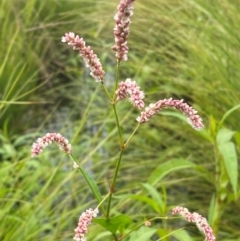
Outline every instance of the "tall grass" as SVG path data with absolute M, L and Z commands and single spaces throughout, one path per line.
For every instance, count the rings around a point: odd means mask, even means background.
M 34 132 L 39 133 L 55 130 L 67 135 L 72 141 L 75 154 L 101 185 L 102 192 L 107 192 L 113 172 L 117 151 L 114 120 L 108 103 L 101 90 L 87 75 L 76 54 L 69 50 L 59 41 L 64 32 L 73 31 L 82 36 L 98 54 L 108 75 L 109 86 L 113 78 L 114 56 L 110 49 L 114 42 L 112 31 L 114 23 L 112 18 L 115 12 L 118 1 L 33 1 L 2 0 L 0 4 L 1 13 L 0 70 L 1 107 L 0 118 L 1 129 L 0 198 L 1 213 L 0 240 L 68 240 L 72 238 L 79 214 L 93 203 L 92 198 L 83 181 L 76 173 L 71 171 L 71 163 L 53 152 L 47 152 L 39 161 L 29 160 L 30 144 L 35 137 L 21 134 Z M 182 98 L 196 108 L 203 117 L 206 128 L 201 132 L 194 132 L 181 117 L 174 112 L 166 111 L 140 128 L 125 154 L 116 190 L 115 213 L 120 211 L 131 213 L 136 220 L 145 217 L 167 214 L 173 205 L 182 204 L 209 217 L 217 232 L 219 240 L 239 240 L 239 204 L 234 200 L 232 187 L 228 181 L 221 194 L 228 195 L 220 200 L 221 213 L 214 212 L 214 198 L 222 187 L 218 186 L 216 173 L 217 145 L 214 141 L 220 128 L 224 127 L 235 132 L 233 141 L 239 157 L 239 110 L 237 109 L 219 126 L 220 121 L 226 112 L 239 104 L 239 87 L 240 66 L 239 57 L 240 35 L 238 29 L 240 22 L 238 1 L 199 0 L 147 1 L 137 0 L 131 25 L 129 61 L 123 64 L 121 79 L 130 77 L 137 81 L 146 94 L 146 102 L 150 103 L 166 97 Z M 161 197 L 156 201 L 148 188 L 140 183 L 145 182 L 150 183 L 149 176 L 157 167 L 176 159 L 180 162 L 171 162 L 170 171 L 152 185 L 160 193 Z M 118 106 L 121 120 L 126 136 L 133 130 L 138 113 L 131 110 L 129 102 Z M 111 236 L 94 224 L 88 238 L 90 240 L 111 240 Z M 151 240 L 155 240 L 174 227 L 170 224 L 165 230 L 162 223 L 157 223 L 155 235 Z M 177 166 L 182 160 L 189 161 L 197 166 L 186 165 Z M 199 240 L 199 234 L 193 233 L 193 240 Z M 149 197 L 157 203 L 153 205 L 151 201 L 147 201 Z M 160 208 L 159 213 L 155 210 L 157 204 Z M 185 240 L 178 236 L 178 240 Z

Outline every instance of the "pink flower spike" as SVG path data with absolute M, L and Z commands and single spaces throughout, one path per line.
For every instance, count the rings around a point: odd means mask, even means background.
M 33 157 L 38 156 L 47 146 L 53 142 L 56 142 L 60 149 L 69 154 L 71 153 L 71 144 L 69 144 L 69 141 L 60 134 L 58 133 L 47 133 L 46 135 L 41 138 L 38 138 L 36 142 L 32 144 L 31 157 Z
M 120 2 L 117 9 L 118 10 L 114 17 L 116 24 L 114 28 L 115 44 L 112 48 L 116 53 L 116 58 L 119 60 L 125 61 L 128 59 L 127 55 L 128 51 L 127 40 L 129 35 L 130 29 L 129 31 L 129 26 L 131 22 L 130 20 L 130 16 L 133 15 L 133 2 L 136 0 L 120 0 Z
M 151 222 L 147 220 L 146 222 L 145 220 L 145 226 L 147 227 L 151 226 Z
M 139 108 L 137 109 L 142 109 L 144 106 L 144 102 L 143 100 L 145 96 L 143 91 L 140 90 L 140 88 L 135 81 L 133 81 L 130 78 L 126 79 L 127 80 L 123 82 L 123 81 L 119 83 L 119 88 L 116 90 L 117 100 L 122 100 L 126 98 L 128 94 L 130 96 L 129 100 L 133 105 L 134 106 Z
M 192 222 L 195 223 L 199 230 L 204 233 L 206 241 L 213 241 L 216 239 L 213 233 L 213 231 L 211 227 L 209 225 L 207 221 L 204 217 L 197 213 L 196 212 L 192 213 L 186 208 L 177 206 L 172 210 L 172 214 L 179 214 L 185 218 L 188 222 Z
M 75 231 L 75 235 L 73 239 L 76 241 L 86 241 L 86 237 L 84 236 L 88 231 L 88 226 L 90 225 L 93 218 L 94 217 L 96 217 L 99 211 L 97 208 L 93 210 L 91 207 L 90 209 L 89 209 L 82 213 L 79 219 L 78 225 L 76 229 L 73 231 Z
M 103 69 L 99 59 L 95 53 L 94 55 L 94 53 L 90 46 L 88 46 L 86 47 L 84 40 L 77 35 L 75 36 L 76 35 L 72 32 L 68 32 L 70 33 L 66 33 L 65 36 L 62 37 L 61 41 L 64 42 L 68 43 L 68 45 L 72 46 L 74 50 L 80 51 L 79 52 L 81 56 L 84 60 L 86 67 L 88 67 L 90 70 L 90 75 L 94 78 L 96 82 L 103 82 L 103 77 L 105 73 Z
M 141 123 L 143 123 L 147 122 L 147 121 L 161 110 L 165 108 L 171 107 L 177 109 L 187 116 L 188 117 L 187 121 L 194 129 L 199 130 L 203 128 L 204 126 L 202 122 L 202 120 L 200 116 L 196 114 L 198 112 L 197 111 L 187 104 L 182 101 L 184 100 L 174 100 L 171 98 L 167 99 L 161 100 L 153 104 L 150 104 L 149 106 L 145 108 L 145 111 L 141 112 L 141 114 L 136 120 Z

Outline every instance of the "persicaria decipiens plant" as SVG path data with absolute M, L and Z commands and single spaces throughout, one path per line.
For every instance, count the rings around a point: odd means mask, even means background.
M 133 13 L 133 6 L 134 0 L 121 0 L 117 8 L 117 12 L 114 17 L 116 24 L 113 31 L 114 35 L 115 43 L 112 48 L 115 52 L 117 68 L 116 78 L 113 82 L 115 88 L 111 94 L 104 82 L 105 73 L 99 59 L 90 46 L 87 46 L 83 38 L 72 32 L 65 33 L 62 38 L 62 42 L 66 43 L 79 53 L 83 59 L 86 67 L 90 69 L 90 74 L 94 80 L 102 85 L 107 97 L 112 105 L 114 112 L 118 133 L 120 149 L 119 157 L 116 163 L 116 167 L 112 181 L 107 194 L 103 197 L 97 185 L 83 168 L 78 160 L 72 153 L 71 146 L 66 138 L 57 133 L 49 133 L 37 140 L 32 147 L 32 157 L 36 157 L 50 144 L 54 142 L 58 145 L 60 149 L 69 155 L 73 161 L 73 168 L 79 170 L 85 179 L 87 184 L 91 190 L 98 204 L 94 209 L 90 207 L 80 215 L 74 238 L 75 241 L 82 241 L 87 240 L 85 236 L 88 232 L 88 226 L 94 221 L 111 232 L 115 241 L 127 238 L 132 231 L 138 228 L 142 225 L 147 227 L 152 225 L 156 217 L 142 222 L 142 224 L 134 227 L 130 232 L 119 234 L 119 230 L 123 224 L 127 226 L 132 222 L 130 219 L 122 219 L 121 215 L 114 218 L 114 222 L 111 222 L 111 216 L 110 214 L 113 194 L 120 165 L 122 161 L 124 151 L 129 144 L 132 137 L 141 125 L 148 122 L 152 118 L 159 112 L 166 108 L 172 108 L 177 110 L 187 116 L 187 121 L 194 129 L 199 130 L 204 127 L 201 117 L 197 113 L 197 111 L 182 100 L 170 98 L 157 100 L 155 103 L 151 103 L 146 108 L 144 100 L 145 95 L 136 81 L 129 78 L 120 81 L 120 65 L 121 61 L 127 61 L 129 49 L 127 43 L 130 31 L 129 27 L 131 22 L 130 19 Z M 139 115 L 136 119 L 136 127 L 127 140 L 124 140 L 121 126 L 119 120 L 116 103 L 126 100 L 127 98 L 133 106 L 139 111 Z M 187 221 L 196 223 L 199 230 L 203 232 L 207 241 L 214 241 L 215 239 L 211 228 L 204 217 L 196 213 L 191 214 L 188 210 L 177 206 L 172 212 L 172 214 L 179 214 L 185 217 Z M 106 222 L 96 218 L 99 207 Z M 102 205 L 106 201 L 108 205 Z M 162 216 L 158 219 L 164 219 Z

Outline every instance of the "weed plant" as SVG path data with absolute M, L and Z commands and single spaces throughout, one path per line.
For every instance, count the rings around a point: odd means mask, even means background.
M 101 88 L 88 77 L 84 68 L 79 68 L 80 62 L 73 51 L 63 48 L 58 38 L 68 29 L 78 33 L 95 49 L 111 82 L 114 75 L 114 56 L 109 50 L 113 42 L 111 30 L 117 2 L 101 1 L 73 1 L 45 2 L 33 1 L 21 2 L 13 1 L 1 1 L 1 19 L 0 23 L 2 31 L 1 40 L 2 57 L 0 82 L 1 86 L 1 167 L 0 171 L 1 209 L 0 240 L 69 240 L 73 235 L 72 229 L 76 226 L 78 215 L 87 208 L 96 204 L 88 202 L 93 199 L 82 177 L 69 171 L 71 167 L 67 160 L 56 152 L 44 152 L 37 162 L 29 160 L 27 146 L 35 136 L 50 131 L 60 132 L 72 141 L 74 152 L 86 170 L 90 172 L 100 186 L 102 194 L 108 191 L 109 181 L 113 175 L 116 150 L 117 137 L 111 105 L 106 106 L 106 98 Z M 165 205 L 169 210 L 176 202 L 209 217 L 209 223 L 214 225 L 219 240 L 238 240 L 240 236 L 237 197 L 233 187 L 236 186 L 237 157 L 240 145 L 238 124 L 239 84 L 239 58 L 238 54 L 239 38 L 239 5 L 237 1 L 208 1 L 198 0 L 170 1 L 147 1 L 136 0 L 131 27 L 129 60 L 121 65 L 121 80 L 130 76 L 137 81 L 148 97 L 149 103 L 167 97 L 182 98 L 197 109 L 204 119 L 205 129 L 199 132 L 192 130 L 176 112 L 162 111 L 159 117 L 154 118 L 133 137 L 129 146 L 125 151 L 113 203 L 114 213 L 125 212 L 138 221 L 139 213 L 148 218 L 163 214 L 163 210 L 157 214 L 153 193 L 140 183 L 147 181 L 162 195 L 155 202 L 163 199 Z M 134 125 L 137 111 L 132 109 L 128 102 L 117 105 L 122 123 L 129 122 L 124 128 L 123 138 L 126 140 Z M 99 225 L 93 224 L 90 229 L 87 240 L 113 239 L 108 231 L 104 231 Z M 226 169 L 227 163 L 235 163 L 231 170 L 235 170 L 235 174 L 224 173 L 220 184 L 216 163 L 228 160 L 221 168 Z M 157 230 L 151 240 L 156 240 L 165 230 L 160 222 L 155 223 Z M 194 229 L 188 228 L 192 240 L 201 240 Z M 154 183 L 149 176 L 156 168 L 157 179 Z M 152 228 L 147 228 L 135 234 L 142 237 Z M 189 240 L 190 236 L 178 235 L 177 240 Z M 30 133 L 37 127 L 35 134 L 22 135 L 23 131 Z M 227 158 L 222 150 L 226 146 L 229 154 Z M 222 135 L 227 137 L 222 144 L 219 140 Z M 22 42 L 27 43 L 28 48 L 23 48 Z M 141 239 L 133 235 L 131 240 Z M 230 183 L 230 176 L 236 177 Z M 220 195 L 216 200 L 216 190 Z M 178 165 L 180 159 L 184 165 Z M 16 34 L 10 37 L 9 32 Z M 213 204 L 220 203 L 218 208 Z M 164 207 L 161 201 L 159 207 Z

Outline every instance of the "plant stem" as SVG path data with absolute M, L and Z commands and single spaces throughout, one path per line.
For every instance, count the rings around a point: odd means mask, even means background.
M 110 210 L 112 197 L 114 190 L 117 176 L 120 166 L 120 164 L 121 162 L 124 149 L 121 149 L 118 160 L 114 175 L 110 189 L 109 193 L 110 193 L 108 201 L 107 211 L 106 218 L 108 219 L 110 214 Z
M 119 121 L 117 112 L 116 107 L 116 91 L 118 87 L 119 78 L 120 68 L 120 60 L 117 60 L 116 74 L 115 85 L 112 101 L 112 104 L 116 120 L 116 122 L 118 130 L 120 141 L 120 147 L 122 148 L 124 143 L 123 141 L 122 132 L 121 130 Z
M 103 82 L 102 85 L 104 89 L 104 90 L 108 97 L 111 102 L 113 102 L 112 98 L 107 88 L 106 87 L 106 86 Z
M 116 120 L 116 122 L 118 130 L 120 145 L 121 150 L 119 156 L 116 167 L 114 175 L 110 188 L 109 193 L 110 193 L 108 201 L 107 211 L 106 218 L 109 219 L 111 203 L 116 181 L 117 176 L 120 166 L 124 149 L 124 143 L 121 129 L 117 112 L 116 107 L 116 93 L 115 93 L 117 89 L 119 80 L 120 65 L 120 61 L 118 59 L 117 61 L 117 67 L 116 74 L 115 85 L 112 104 Z
M 117 60 L 117 66 L 115 84 L 114 92 L 113 96 L 113 100 L 115 103 L 116 97 L 116 93 L 115 93 L 118 87 L 119 80 L 120 66 L 120 60 Z
M 115 113 L 116 122 L 118 130 L 120 144 L 121 149 L 124 145 L 124 141 L 123 140 L 122 133 L 119 121 L 117 112 L 115 103 L 111 104 L 113 105 L 114 115 Z
M 134 130 L 124 145 L 125 149 L 126 147 L 133 136 L 139 127 L 140 125 L 140 123 L 139 123 Z
M 109 194 L 110 192 L 108 203 L 107 209 L 107 213 L 106 218 L 108 219 L 109 217 L 111 204 L 112 196 L 115 188 L 116 178 L 117 180 L 117 175 L 119 171 L 120 165 L 122 159 L 123 153 L 125 149 L 132 137 L 135 133 L 139 127 L 140 125 L 140 123 L 139 123 L 134 130 L 130 136 L 125 144 L 122 142 L 120 142 L 124 144 L 121 144 L 121 149 L 118 160 L 115 171 L 114 175 L 110 189 Z M 116 117 L 118 120 L 117 114 Z M 119 133 L 121 134 L 121 130 Z
M 132 229 L 127 233 L 118 239 L 118 241 L 119 241 L 125 238 L 131 234 L 131 233 L 139 228 L 144 225 L 145 225 L 145 222 L 142 222 L 142 223 L 138 225 Z M 170 219 L 168 216 L 166 217 L 155 217 L 148 220 L 148 221 L 152 222 L 150 221 L 159 220 L 166 220 Z
M 107 193 L 107 194 L 101 201 L 98 205 L 97 208 L 99 208 L 108 197 L 110 194 L 110 192 Z

